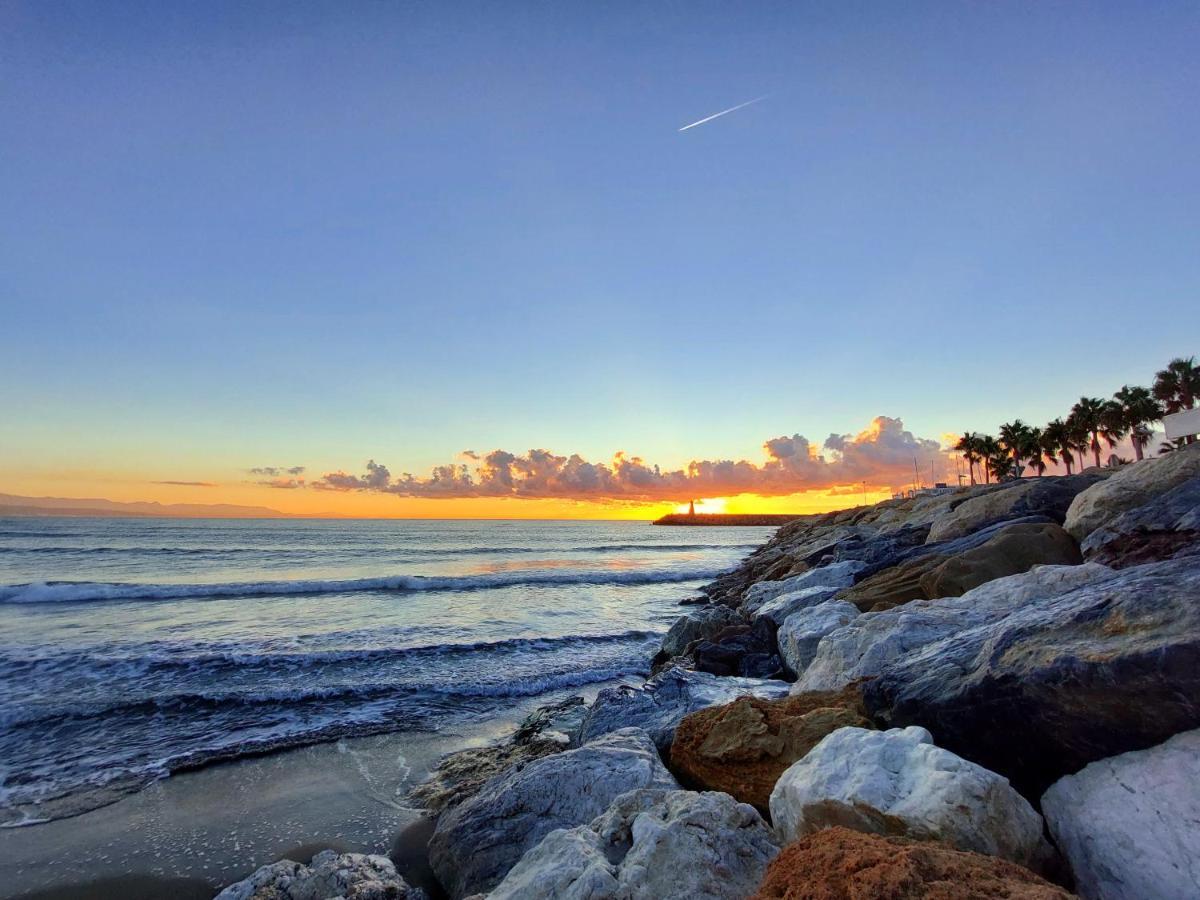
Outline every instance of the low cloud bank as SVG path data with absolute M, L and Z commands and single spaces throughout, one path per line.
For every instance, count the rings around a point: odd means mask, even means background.
M 424 479 L 405 473 L 394 477 L 386 465 L 370 460 L 363 474 L 353 475 L 342 471 L 327 473 L 309 484 L 315 489 L 334 491 L 367 491 L 422 498 L 506 497 L 532 499 L 554 498 L 593 501 L 685 501 L 692 498 L 752 493 L 768 497 L 857 485 L 892 489 L 912 483 L 915 462 L 926 480 L 932 463 L 940 478 L 954 466 L 938 441 L 914 436 L 899 419 L 880 416 L 858 435 L 831 435 L 819 446 L 800 434 L 769 439 L 762 446 L 767 459 L 759 464 L 745 460 L 695 460 L 684 469 L 666 470 L 619 451 L 610 463 L 591 463 L 577 454 L 562 456 L 540 448 L 520 455 L 499 449 L 485 454 L 468 451 L 462 455 L 470 462 L 439 465 Z

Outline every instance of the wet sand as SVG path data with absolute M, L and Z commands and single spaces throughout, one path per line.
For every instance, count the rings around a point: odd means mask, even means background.
M 175 900 L 213 896 L 217 889 L 242 878 L 260 866 L 282 858 L 306 860 L 322 849 L 389 854 L 410 883 L 432 888 L 423 850 L 430 828 L 421 811 L 407 805 L 404 798 L 444 753 L 501 738 L 537 705 L 582 693 L 591 699 L 603 684 L 516 702 L 454 733 L 401 733 L 350 739 L 222 764 L 168 778 L 108 806 L 75 817 L 42 824 L 0 830 L 0 858 L 6 875 L 0 884 L 0 898 L 128 900 L 168 896 Z

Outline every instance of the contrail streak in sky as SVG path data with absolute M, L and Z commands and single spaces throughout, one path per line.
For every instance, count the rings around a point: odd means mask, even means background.
M 694 122 L 678 129 L 679 133 L 690 129 L 758 102 L 770 95 L 763 95 L 761 96 L 734 106 Z

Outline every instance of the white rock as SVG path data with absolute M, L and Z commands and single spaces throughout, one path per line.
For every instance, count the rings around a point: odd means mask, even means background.
M 761 605 L 751 618 L 756 619 L 765 618 L 778 625 L 795 612 L 820 605 L 831 598 L 843 588 L 839 587 L 816 585 L 783 594 L 768 601 Z
M 770 812 L 778 836 L 785 843 L 826 827 L 838 825 L 869 833 L 906 835 L 917 839 L 942 840 L 957 848 L 1002 857 L 1034 869 L 1044 868 L 1053 854 L 1042 835 L 1042 819 L 1003 777 L 933 745 L 929 731 L 913 726 L 883 732 L 851 727 L 835 730 L 783 773 L 770 798 Z
M 489 900 L 741 900 L 756 889 L 768 865 L 779 849 L 774 836 L 754 808 L 717 792 L 641 790 L 620 796 L 606 812 L 585 826 L 552 832 L 528 852 L 489 896 Z
M 1126 753 L 1095 762 L 1053 784 L 1042 797 L 1042 807 L 1053 837 L 1074 870 L 1078 893 L 1088 900 L 1166 900 L 1200 896 L 1200 729 L 1178 735 L 1151 749 Z
M 849 602 L 837 600 L 828 600 L 813 607 L 802 609 L 787 616 L 776 633 L 781 656 L 790 670 L 798 675 L 804 672 L 816 654 L 819 643 L 826 635 L 847 625 L 859 616 L 859 609 Z
M 1086 489 L 1075 497 L 1066 515 L 1064 528 L 1081 542 L 1093 531 L 1122 513 L 1140 507 L 1155 497 L 1200 474 L 1200 442 L 1160 457 L 1145 460 L 1128 465 L 1108 478 Z
M 662 753 L 669 751 L 676 727 L 685 715 L 700 709 L 731 702 L 741 696 L 749 695 L 765 699 L 775 699 L 787 696 L 789 685 L 782 681 L 720 676 L 688 670 L 673 666 L 660 672 L 640 687 L 622 686 L 602 690 L 590 708 L 581 729 L 580 740 L 586 742 L 600 735 L 631 726 L 645 729 Z
M 641 788 L 678 788 L 677 783 L 663 765 L 654 744 L 642 729 L 624 728 L 594 739 L 580 748 L 537 759 L 518 771 L 510 771 L 491 780 L 474 796 L 441 816 L 428 846 L 430 863 L 440 882 L 455 899 L 490 889 L 500 882 L 521 856 L 553 829 L 574 827 L 589 822 L 606 809 L 618 795 Z
M 853 559 L 820 567 L 783 580 L 757 582 L 747 589 L 740 608 L 743 612 L 753 615 L 766 602 L 784 594 L 816 586 L 843 588 L 852 585 L 855 575 L 865 567 L 864 563 L 854 560 Z
M 925 601 L 914 601 L 886 611 L 864 614 L 822 637 L 813 658 L 793 688 L 793 693 L 816 690 L 837 690 L 860 678 L 879 675 L 887 665 L 932 643 L 969 628 L 997 621 L 1025 605 L 1061 595 L 1080 586 L 1116 576 L 1115 571 L 1103 565 L 1090 563 L 1077 566 L 1038 566 L 1025 573 L 999 578 L 971 590 L 959 597 Z
M 227 887 L 218 894 L 216 900 L 332 900 L 343 897 L 358 900 L 425 900 L 426 892 L 408 886 L 396 871 L 392 862 L 386 856 L 351 853 L 340 854 L 333 850 L 326 850 L 313 857 L 309 865 L 285 860 L 260 868 L 248 878 Z

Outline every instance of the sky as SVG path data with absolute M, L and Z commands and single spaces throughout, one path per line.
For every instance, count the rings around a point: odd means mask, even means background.
M 1062 416 L 1082 394 L 1106 396 L 1125 383 L 1146 384 L 1171 357 L 1200 353 L 1200 8 L 1194 3 L 337 3 L 0 2 L 0 491 L 23 495 L 266 505 L 292 513 L 397 516 L 643 516 L 699 494 L 738 511 L 806 511 L 884 495 L 911 480 L 912 458 L 936 464 L 943 435 Z M 762 100 L 682 132 L 685 125 L 762 96 Z

